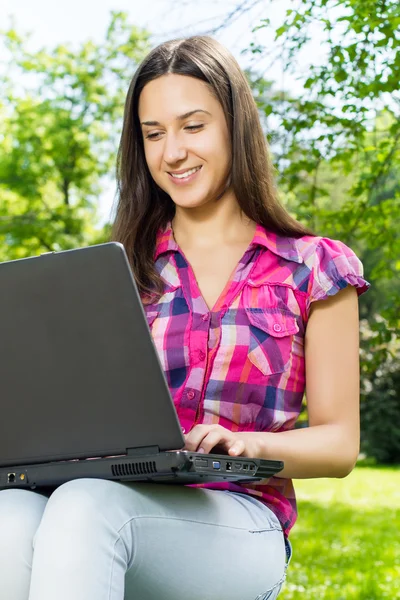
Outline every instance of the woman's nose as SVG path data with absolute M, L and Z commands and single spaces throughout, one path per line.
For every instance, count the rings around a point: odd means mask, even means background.
M 169 136 L 166 140 L 164 151 L 164 158 L 165 162 L 169 165 L 173 165 L 176 163 L 181 161 L 186 158 L 187 152 L 182 142 L 178 137 L 174 136 Z

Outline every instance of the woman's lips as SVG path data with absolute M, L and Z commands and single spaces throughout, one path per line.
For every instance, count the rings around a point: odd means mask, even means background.
M 195 180 L 195 179 L 200 173 L 202 169 L 202 165 L 198 170 L 187 177 L 183 178 L 179 178 L 173 177 L 169 172 L 168 175 L 169 179 L 175 184 L 179 186 L 180 185 L 184 185 L 190 183 Z

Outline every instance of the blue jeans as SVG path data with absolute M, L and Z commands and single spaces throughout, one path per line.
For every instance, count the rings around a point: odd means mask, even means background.
M 60 486 L 49 497 L 36 492 L 18 489 L 0 491 L 0 598 L 10 600 L 272 600 L 277 597 L 285 579 L 289 558 L 280 523 L 274 514 L 258 500 L 236 493 L 171 485 L 142 483 L 123 483 L 98 479 L 77 479 Z

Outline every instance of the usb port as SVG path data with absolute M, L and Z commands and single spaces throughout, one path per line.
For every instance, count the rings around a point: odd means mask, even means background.
M 213 468 L 218 470 L 221 468 L 221 464 L 220 461 L 213 461 L 212 466 L 213 464 Z
M 226 462 L 226 469 L 227 471 L 231 471 L 232 469 L 232 463 L 230 462 Z
M 247 464 L 243 464 L 243 470 L 248 470 L 248 465 Z

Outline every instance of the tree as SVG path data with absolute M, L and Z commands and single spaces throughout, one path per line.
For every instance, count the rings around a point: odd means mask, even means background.
M 149 49 L 148 33 L 128 25 L 126 14 L 113 12 L 104 43 L 97 45 L 88 41 L 76 50 L 62 44 L 51 50 L 27 51 L 25 40 L 12 28 L 1 36 L 9 54 L 13 78 L 8 78 L 0 95 L 0 113 L 2 117 L 0 135 L 0 259 L 10 259 L 102 241 L 106 235 L 96 224 L 97 198 L 101 191 L 102 177 L 113 172 L 125 94 L 135 67 Z
M 361 330 L 362 416 L 362 448 L 380 461 L 399 461 L 399 431 L 396 419 L 400 410 L 400 348 L 398 340 L 400 331 L 400 230 L 400 101 L 398 90 L 400 67 L 399 39 L 400 7 L 398 1 L 324 0 L 300 0 L 295 8 L 287 11 L 285 22 L 276 30 L 276 44 L 273 51 L 284 58 L 284 70 L 301 73 L 301 50 L 316 30 L 325 38 L 317 63 L 311 66 L 304 79 L 304 93 L 300 98 L 275 90 L 261 77 L 252 79 L 253 89 L 268 132 L 275 132 L 270 137 L 281 189 L 288 207 L 297 217 L 311 225 L 319 233 L 343 240 L 355 249 L 364 262 L 367 277 L 372 283 L 372 290 L 361 302 L 361 313 L 364 318 Z M 248 51 L 261 58 L 272 51 L 252 43 Z M 269 28 L 269 19 L 263 19 L 257 29 Z
M 285 21 L 277 30 L 274 51 L 284 58 L 284 68 L 289 72 L 300 71 L 301 50 L 316 30 L 324 38 L 318 63 L 311 66 L 304 80 L 304 94 L 299 98 L 279 93 L 270 94 L 259 104 L 267 122 L 267 128 L 278 132 L 273 146 L 281 188 L 298 216 L 317 227 L 319 233 L 341 239 L 356 249 L 362 258 L 366 257 L 372 270 L 367 274 L 381 296 L 380 312 L 384 319 L 375 319 L 373 314 L 363 314 L 369 318 L 373 336 L 367 340 L 376 358 L 370 366 L 385 362 L 390 352 L 390 340 L 400 333 L 399 305 L 400 235 L 398 224 L 400 220 L 400 99 L 398 93 L 400 70 L 399 36 L 400 6 L 397 0 L 301 0 L 294 8 L 287 11 Z M 337 185 L 349 184 L 339 203 L 332 186 L 326 186 L 327 168 Z M 264 57 L 271 51 L 255 44 L 248 50 L 256 56 Z M 269 19 L 263 19 L 256 29 L 269 28 Z

